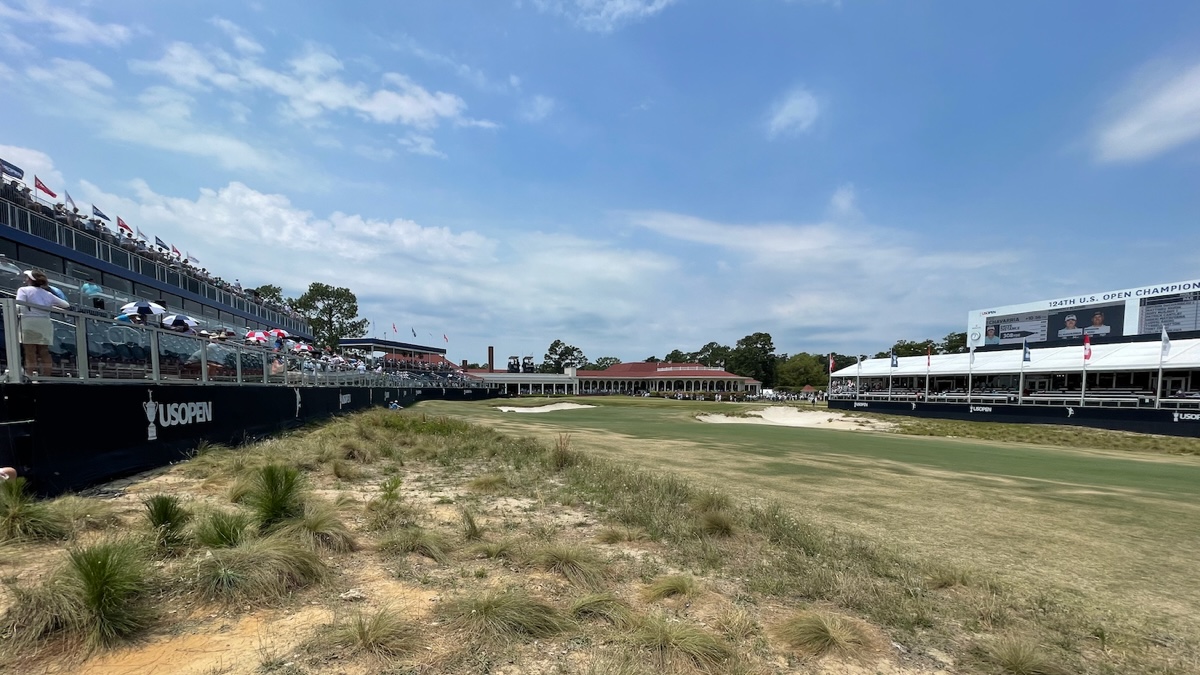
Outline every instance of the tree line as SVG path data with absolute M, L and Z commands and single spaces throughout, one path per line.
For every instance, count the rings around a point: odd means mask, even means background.
M 756 332 L 741 339 L 732 347 L 713 341 L 690 353 L 675 348 L 660 359 L 653 355 L 642 359 L 647 362 L 680 363 L 697 363 L 761 381 L 765 388 L 800 389 L 807 385 L 822 387 L 828 385 L 829 359 L 833 359 L 835 371 L 854 365 L 859 358 L 872 358 L 869 354 L 856 355 L 816 353 L 777 354 L 770 333 Z M 544 373 L 562 373 L 568 365 L 581 370 L 603 370 L 622 361 L 609 355 L 591 362 L 580 348 L 557 339 L 550 344 L 538 369 Z M 886 358 L 891 354 L 898 356 L 961 353 L 966 352 L 966 332 L 953 332 L 939 340 L 927 339 L 923 341 L 899 340 L 887 350 L 875 353 L 873 358 Z
M 269 283 L 250 290 L 265 302 L 273 302 L 283 306 L 289 306 L 298 314 L 307 320 L 318 346 L 337 348 L 341 339 L 365 336 L 370 324 L 369 320 L 358 318 L 358 305 L 356 296 L 349 288 L 332 286 L 313 281 L 305 293 L 296 298 L 284 298 L 280 287 Z

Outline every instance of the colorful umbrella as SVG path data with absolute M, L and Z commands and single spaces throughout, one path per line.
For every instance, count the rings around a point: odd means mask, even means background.
M 121 307 L 120 312 L 127 315 L 137 314 L 146 315 L 156 315 L 165 313 L 165 308 L 155 303 L 146 301 L 139 301 L 135 302 L 131 302 Z
M 298 352 L 312 352 L 313 348 L 311 344 L 299 343 L 294 346 L 294 350 Z
M 278 328 L 267 330 L 267 334 L 273 337 L 281 338 L 285 338 L 289 337 L 289 333 L 285 330 Z
M 186 326 L 189 328 L 194 328 L 198 325 L 198 321 L 191 317 L 184 315 L 174 314 L 163 317 L 162 322 L 163 325 L 169 327 L 179 327 Z
M 260 342 L 265 343 L 270 341 L 271 339 L 265 331 L 257 330 L 251 330 L 246 333 L 245 338 L 247 341 Z

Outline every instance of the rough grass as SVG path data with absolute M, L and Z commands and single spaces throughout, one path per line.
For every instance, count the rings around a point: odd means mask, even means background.
M 546 638 L 569 629 L 573 624 L 552 606 L 518 591 L 491 591 L 468 593 L 445 602 L 439 608 L 438 613 L 453 628 L 478 641 L 500 641 L 529 638 Z
M 702 513 L 699 520 L 700 531 L 709 536 L 727 537 L 733 535 L 735 531 L 735 521 L 734 516 L 725 511 L 709 510 Z
M 244 512 L 214 511 L 202 517 L 197 523 L 193 533 L 194 539 L 199 545 L 210 548 L 230 548 L 238 546 L 248 539 L 251 522 L 250 516 Z
M 777 638 L 791 649 L 805 656 L 823 656 L 830 653 L 853 657 L 861 656 L 871 648 L 870 636 L 862 623 L 840 615 L 817 611 L 805 611 L 792 616 L 777 626 L 774 631 Z
M 597 533 L 596 538 L 600 543 L 613 544 L 628 542 L 648 541 L 650 538 L 646 532 L 640 528 L 622 527 L 604 527 Z
M 387 661 L 395 659 L 413 651 L 418 645 L 418 632 L 415 626 L 389 607 L 384 607 L 370 613 L 357 612 L 345 622 L 334 626 L 332 633 L 332 642 L 337 645 L 348 648 L 355 652 L 367 654 L 377 659 Z
M 533 551 L 530 555 L 530 561 L 544 571 L 560 574 L 576 586 L 595 587 L 603 583 L 607 573 L 607 567 L 603 560 L 593 551 L 581 546 L 566 544 L 552 544 Z
M 279 523 L 276 530 L 279 535 L 296 539 L 312 550 L 342 553 L 358 550 L 358 543 L 352 532 L 340 519 L 336 508 L 328 503 L 311 501 L 305 505 L 303 515 Z
M 261 529 L 270 531 L 284 521 L 302 517 L 304 513 L 306 487 L 300 471 L 295 467 L 278 464 L 269 464 L 254 471 L 251 477 L 249 487 L 242 501 L 252 510 Z
M 122 520 L 112 504 L 96 499 L 81 497 L 77 495 L 67 495 L 56 499 L 49 503 L 50 510 L 63 518 L 76 533 L 91 531 L 102 531 L 120 525 Z
M 31 588 L 10 585 L 14 600 L 4 616 L 4 633 L 12 640 L 5 648 L 18 652 L 32 649 L 43 639 L 60 634 L 66 637 L 69 644 L 82 644 L 89 648 L 108 647 L 124 642 L 144 631 L 153 621 L 154 615 L 149 596 L 154 584 L 144 550 L 133 540 L 124 539 L 104 542 L 70 550 L 66 561 L 39 586 Z
M 656 579 L 646 586 L 643 592 L 643 597 L 648 601 L 654 601 L 677 596 L 691 596 L 697 592 L 697 587 L 693 577 L 685 575 L 673 575 Z
M 71 533 L 70 521 L 60 513 L 51 508 L 47 503 L 37 500 L 30 492 L 25 478 L 18 477 L 0 482 L 0 541 L 36 541 L 66 539 Z
M 668 666 L 682 659 L 703 668 L 716 668 L 731 658 L 733 653 L 729 646 L 713 635 L 695 626 L 670 619 L 660 615 L 652 615 L 643 618 L 627 636 L 627 640 L 632 646 L 649 652 L 660 666 Z
M 582 621 L 596 620 L 605 622 L 620 629 L 628 629 L 634 625 L 634 614 L 629 605 L 610 592 L 588 594 L 576 600 L 570 606 L 570 615 L 577 620 Z
M 1005 675 L 1070 675 L 1070 671 L 1053 660 L 1035 641 L 1015 636 L 1006 636 L 978 649 L 982 661 L 993 666 Z
M 293 591 L 323 580 L 327 574 L 327 567 L 311 549 L 291 539 L 273 536 L 244 542 L 236 547 L 215 550 L 198 561 L 196 583 L 200 595 L 208 601 L 247 602 L 259 604 L 275 604 L 285 599 Z
M 483 539 L 483 531 L 475 516 L 474 512 L 468 508 L 463 508 L 460 512 L 461 527 L 464 539 L 468 541 L 476 541 Z
M 177 496 L 160 494 L 144 498 L 145 518 L 153 531 L 155 545 L 161 551 L 173 553 L 185 547 L 189 541 L 185 529 L 188 523 L 192 520 L 193 514 L 183 506 Z
M 471 548 L 471 553 L 477 557 L 492 559 L 509 559 L 512 555 L 515 549 L 515 545 L 509 540 L 500 540 L 498 541 L 482 542 Z
M 493 473 L 480 476 L 472 480 L 468 483 L 468 487 L 473 490 L 482 493 L 496 493 L 508 487 L 508 478 L 503 474 Z
M 379 545 L 379 550 L 384 553 L 401 554 L 416 553 L 440 563 L 448 562 L 448 553 L 452 549 L 447 539 L 439 533 L 416 526 L 409 526 L 395 531 L 385 536 Z

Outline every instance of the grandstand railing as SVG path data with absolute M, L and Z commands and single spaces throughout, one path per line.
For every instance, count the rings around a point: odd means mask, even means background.
M 85 383 L 147 383 L 222 386 L 248 384 L 288 386 L 351 386 L 488 389 L 490 384 L 435 372 L 360 371 L 321 361 L 306 354 L 279 352 L 254 345 L 220 341 L 147 325 L 139 325 L 70 310 L 48 309 L 55 336 L 50 349 L 53 365 L 49 372 L 25 373 L 38 367 L 24 362 L 20 329 L 25 303 L 0 298 L 0 381 L 12 383 L 27 381 L 65 381 Z
M 94 234 L 51 218 L 16 202 L 0 198 L 0 223 L 34 236 L 58 244 L 129 271 L 146 276 L 160 282 L 195 294 L 208 300 L 251 315 L 271 324 L 285 327 L 294 332 L 310 333 L 310 327 L 301 319 L 278 312 L 186 272 L 181 268 L 174 268 L 142 253 L 125 249 L 120 246 L 120 238 L 111 234 L 106 237 L 98 232 Z
M 1165 396 L 1156 404 L 1153 392 L 1130 392 L 1124 389 L 1113 391 L 1089 388 L 1086 392 L 1074 391 L 1051 392 L 1039 391 L 1018 396 L 1017 392 L 975 392 L 968 394 L 962 391 L 946 392 L 931 392 L 926 399 L 924 391 L 892 391 L 835 392 L 829 395 L 830 400 L 898 402 L 1001 404 L 1036 406 L 1076 406 L 1118 408 L 1200 409 L 1200 394 L 1192 394 L 1185 396 Z

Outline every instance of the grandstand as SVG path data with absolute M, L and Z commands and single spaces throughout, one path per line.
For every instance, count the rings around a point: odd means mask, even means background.
M 834 408 L 879 411 L 931 417 L 984 419 L 998 421 L 1073 424 L 1175 435 L 1200 436 L 1200 299 L 1200 282 L 1182 282 L 976 311 L 968 315 L 968 348 L 967 353 L 868 359 L 831 373 L 830 406 Z

